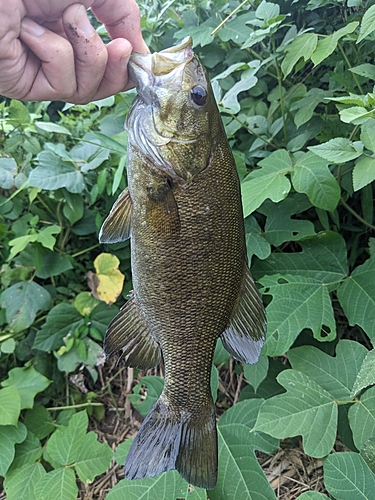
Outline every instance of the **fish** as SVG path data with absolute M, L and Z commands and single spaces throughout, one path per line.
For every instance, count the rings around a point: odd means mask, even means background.
M 127 158 L 127 187 L 115 203 L 101 229 L 99 237 L 102 243 L 114 243 L 131 238 L 131 259 L 133 290 L 129 299 L 109 325 L 103 347 L 108 356 L 119 350 L 125 357 L 127 366 L 146 370 L 155 367 L 163 358 L 165 371 L 164 389 L 142 424 L 128 454 L 125 467 L 125 478 L 132 479 L 151 477 L 175 468 L 191 485 L 208 489 L 214 488 L 217 482 L 218 452 L 215 407 L 210 388 L 210 378 L 214 352 L 218 337 L 233 358 L 244 363 L 257 363 L 265 338 L 266 322 L 262 300 L 247 264 L 244 224 L 239 180 L 233 155 L 229 145 L 207 72 L 193 51 L 191 38 L 187 37 L 179 45 L 151 54 L 132 53 L 129 63 L 129 74 L 136 86 L 137 95 L 128 113 L 125 126 L 128 135 Z

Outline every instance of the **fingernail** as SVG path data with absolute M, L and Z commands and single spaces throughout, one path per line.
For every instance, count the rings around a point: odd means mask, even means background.
M 120 60 L 120 65 L 122 69 L 127 69 L 130 56 L 130 53 L 126 53 L 128 54 L 123 55 Z
M 22 29 L 26 31 L 28 33 L 34 36 L 40 36 L 45 33 L 45 29 L 40 25 L 36 23 L 30 19 L 26 18 L 25 17 L 22 21 Z
M 86 10 L 84 6 L 81 6 L 78 10 L 75 19 L 77 26 L 81 32 L 85 35 L 92 35 L 95 31 L 94 27 L 91 24 L 87 16 Z

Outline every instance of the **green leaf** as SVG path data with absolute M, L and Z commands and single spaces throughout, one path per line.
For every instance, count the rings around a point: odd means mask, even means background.
M 53 250 L 54 246 L 56 242 L 56 238 L 52 235 L 60 233 L 62 228 L 61 227 L 56 225 L 52 225 L 45 228 L 40 231 L 36 240 L 40 243 L 46 248 Z
M 267 241 L 263 236 L 263 232 L 260 227 L 256 220 L 253 216 L 248 216 L 245 221 L 245 233 L 247 250 L 247 254 L 249 265 L 250 265 L 253 255 L 256 255 L 258 258 L 263 259 L 267 258 L 271 254 L 271 249 L 270 245 Z
M 2 382 L 2 386 L 12 386 L 16 387 L 19 393 L 20 397 L 21 409 L 33 407 L 35 395 L 45 390 L 50 384 L 52 382 L 43 375 L 34 369 L 33 365 L 28 367 L 18 368 L 11 369 L 8 373 L 8 378 Z
M 351 326 L 357 324 L 363 328 L 373 342 L 375 341 L 375 255 L 373 254 L 361 265 L 355 268 L 351 276 L 346 279 L 341 285 L 338 290 L 337 295 Z
M 261 383 L 267 376 L 269 365 L 268 356 L 261 356 L 256 364 L 252 365 L 245 364 L 243 370 L 244 368 L 244 374 L 245 378 L 254 389 L 256 391 Z
M 368 352 L 363 360 L 359 370 L 357 370 L 357 375 L 351 391 L 350 397 L 353 397 L 359 393 L 363 389 L 371 385 L 375 385 L 375 349 Z
M 43 467 L 40 463 L 34 463 L 30 464 L 27 464 L 10 472 L 7 475 L 4 481 L 4 486 L 7 496 L 7 500 L 40 500 L 35 493 L 35 487 L 46 473 Z
M 64 161 L 52 151 L 42 151 L 38 156 L 38 166 L 31 172 L 29 180 L 29 185 L 35 187 L 48 190 L 54 190 L 64 188 L 73 193 L 82 193 L 85 187 L 83 177 L 81 172 L 77 171 L 76 167 L 72 161 Z
M 264 432 L 274 437 L 284 438 L 302 435 L 304 449 L 306 454 L 316 458 L 320 458 L 326 455 L 331 451 L 336 437 L 337 419 L 338 409 L 333 397 L 321 387 L 304 374 L 293 370 L 284 370 L 277 378 L 278 382 L 286 388 L 287 392 L 267 400 L 262 404 L 254 430 Z
M 297 192 L 306 194 L 313 205 L 324 210 L 333 212 L 340 200 L 340 188 L 335 178 L 331 173 L 325 160 L 310 152 L 309 152 L 298 158 L 297 163 L 293 166 L 292 175 L 292 183 Z
M 375 475 L 373 474 L 359 454 L 351 452 L 342 452 L 329 455 L 324 461 L 324 481 L 327 491 L 337 500 L 368 500 L 372 498 L 375 490 Z
M 0 415 L 0 426 L 5 425 L 17 425 L 19 415 L 21 410 L 20 397 L 19 393 L 16 387 L 11 386 L 0 389 L 0 406 L 1 410 Z
M 360 138 L 366 148 L 373 152 L 375 152 L 375 119 L 370 119 L 366 120 L 366 122 L 362 124 Z
M 9 189 L 13 187 L 14 183 L 14 176 L 17 172 L 17 165 L 16 161 L 12 158 L 0 158 L 0 187 L 4 189 Z
M 278 246 L 287 241 L 294 241 L 302 239 L 302 238 L 315 235 L 314 225 L 309 220 L 292 219 L 291 216 L 299 212 L 299 208 L 297 203 L 295 197 L 290 196 L 270 209 L 268 213 L 265 228 L 264 237 L 270 245 Z
M 146 416 L 160 395 L 163 389 L 164 385 L 164 381 L 161 377 L 153 376 L 144 376 L 140 381 L 133 389 L 133 394 L 128 395 L 131 402 L 135 406 L 142 416 Z
M 11 250 L 9 254 L 8 261 L 13 259 L 17 254 L 21 252 L 27 247 L 29 243 L 36 242 L 38 238 L 38 233 L 33 233 L 35 234 L 29 234 L 15 238 L 9 241 L 9 245 L 11 248 Z
M 373 110 L 369 111 L 366 108 L 357 106 L 353 106 L 348 108 L 342 109 L 339 113 L 341 121 L 345 123 L 351 123 L 355 125 L 363 124 L 365 122 L 374 115 Z
M 252 29 L 247 26 L 246 22 L 254 17 L 252 11 L 244 14 L 239 15 L 225 23 L 223 27 L 218 31 L 218 35 L 223 42 L 227 42 L 230 40 L 237 44 L 241 44 L 246 41 L 249 36 L 252 32 Z
M 359 36 L 356 43 L 358 43 L 361 41 L 375 30 L 375 5 L 372 5 L 365 13 L 362 19 Z
M 17 333 L 29 327 L 34 322 L 37 312 L 41 310 L 45 310 L 49 308 L 51 303 L 51 299 L 50 295 L 43 287 L 32 281 L 21 281 L 10 287 L 3 292 L 1 298 L 1 306 L 6 309 L 6 318 L 12 330 Z
M 364 77 L 368 79 L 375 80 L 375 65 L 368 63 L 364 63 L 357 66 L 348 69 L 353 73 Z
M 298 110 L 294 117 L 294 122 L 297 128 L 306 123 L 310 120 L 313 115 L 315 109 L 317 105 L 324 101 L 324 100 L 327 95 L 327 91 L 317 88 L 313 88 L 307 92 L 304 97 L 295 102 L 291 105 L 290 110 L 293 111 Z
M 338 137 L 316 146 L 311 146 L 307 148 L 317 155 L 326 160 L 330 163 L 335 164 L 340 164 L 354 159 L 359 157 L 362 153 L 362 149 L 358 143 L 354 143 L 350 140 L 342 137 Z
M 274 253 L 266 260 L 258 262 L 253 266 L 252 270 L 254 275 L 257 279 L 265 274 L 290 274 L 304 276 L 317 280 L 329 286 L 330 291 L 337 288 L 339 282 L 347 275 L 348 269 L 345 241 L 339 234 L 331 231 L 324 231 L 317 234 L 317 236 L 303 239 L 298 242 L 302 248 L 302 252 L 288 253 Z
M 285 79 L 292 70 L 294 66 L 299 60 L 301 58 L 303 58 L 305 62 L 309 59 L 316 49 L 318 38 L 315 33 L 304 33 L 297 36 L 287 47 L 287 53 L 282 62 L 281 67 Z
M 45 351 L 51 351 L 60 347 L 63 343 L 63 338 L 67 336 L 69 333 L 73 333 L 77 327 L 84 323 L 83 318 L 75 308 L 69 304 L 65 303 L 61 303 L 52 308 L 48 314 L 46 323 L 43 325 L 42 329 L 37 332 L 34 343 L 33 348 Z
M 68 135 L 72 135 L 70 131 L 64 127 L 56 123 L 51 122 L 47 122 L 35 121 L 34 123 L 38 130 L 39 129 L 48 132 Z
M 88 417 L 86 411 L 81 411 L 74 414 L 71 418 L 67 427 L 63 427 L 56 430 L 48 440 L 44 453 L 44 458 L 55 468 L 74 464 L 81 451 L 84 441 L 88 424 Z
M 32 432 L 28 431 L 26 439 L 20 444 L 16 444 L 15 449 L 15 456 L 14 460 L 12 464 L 12 470 L 21 467 L 26 464 L 33 463 L 41 457 L 43 451 L 39 440 Z
M 361 395 L 360 400 L 350 407 L 348 414 L 349 423 L 353 433 L 353 438 L 355 446 L 359 449 L 361 449 L 369 437 L 375 437 L 375 387 L 372 387 L 367 390 Z
M 32 409 L 27 411 L 25 415 L 24 423 L 29 431 L 31 431 L 37 438 L 42 439 L 49 435 L 57 427 L 53 424 L 53 420 L 51 416 L 49 411 L 43 406 L 35 405 Z
M 315 66 L 319 64 L 331 54 L 333 53 L 337 46 L 338 41 L 343 37 L 348 34 L 352 33 L 356 28 L 360 22 L 355 21 L 350 23 L 346 26 L 331 34 L 318 41 L 317 46 L 314 52 L 311 57 L 312 62 L 313 62 Z
M 293 368 L 303 373 L 313 380 L 334 397 L 338 401 L 345 401 L 351 398 L 352 387 L 355 382 L 358 372 L 366 356 L 367 349 L 357 342 L 349 340 L 340 340 L 336 348 L 336 355 L 333 357 L 314 347 L 306 345 L 292 349 L 288 352 L 288 358 Z
M 353 171 L 353 187 L 354 191 L 358 191 L 375 180 L 375 158 L 366 156 L 361 156 L 356 162 Z
M 334 339 L 336 334 L 336 326 L 330 297 L 326 286 L 319 281 L 314 279 L 296 275 L 275 275 L 271 276 L 265 276 L 258 281 L 263 285 L 262 294 L 272 295 L 273 299 L 266 309 L 267 321 L 267 339 L 262 353 L 271 356 L 279 356 L 284 354 L 294 342 L 297 336 L 303 329 L 308 328 L 312 330 L 314 337 L 321 341 L 330 341 Z
M 71 193 L 65 190 L 64 196 L 66 201 L 63 207 L 63 212 L 64 216 L 68 219 L 71 225 L 73 225 L 79 220 L 83 218 L 84 212 L 84 201 L 81 195 Z
M 254 454 L 255 448 L 270 454 L 278 448 L 278 442 L 253 428 L 262 402 L 262 399 L 252 399 L 238 403 L 228 410 L 224 414 L 219 420 L 218 425 L 219 464 L 217 485 L 209 494 L 210 500 L 221 500 L 253 499 L 261 499 L 277 500 Z
M 187 36 L 191 36 L 193 39 L 193 47 L 199 46 L 203 47 L 211 43 L 214 37 L 211 33 L 217 26 L 217 20 L 209 18 L 204 22 L 199 25 L 201 26 L 191 26 L 185 27 L 181 29 L 174 34 L 174 38 L 178 41 L 180 41 Z
M 365 441 L 365 442 L 360 452 L 361 456 L 364 460 L 372 472 L 375 473 L 375 436 L 374 436 Z
M 228 110 L 233 113 L 238 113 L 241 108 L 240 104 L 238 100 L 238 94 L 248 90 L 255 86 L 258 80 L 259 79 L 252 74 L 244 77 L 234 85 L 230 89 L 224 96 L 221 102 L 222 106 Z
M 284 150 L 277 150 L 263 160 L 259 162 L 261 168 L 253 171 L 247 176 L 241 186 L 244 212 L 244 216 L 246 217 L 259 207 L 268 197 L 276 203 L 282 200 L 288 195 L 290 188 L 290 181 L 284 176 L 292 170 L 292 163 L 288 153 Z
M 68 468 L 60 468 L 56 470 L 53 470 L 42 476 L 35 486 L 35 493 L 38 500 L 77 500 L 78 488 L 76 482 L 75 475 L 72 469 Z
M 27 431 L 26 427 L 20 422 L 18 422 L 18 426 L 4 425 L 0 426 L 0 476 L 5 476 L 6 473 L 14 458 L 15 454 L 15 447 L 16 443 L 20 443 L 26 439 Z
M 75 468 L 80 480 L 87 484 L 92 482 L 97 475 L 105 472 L 108 468 L 113 457 L 113 453 L 110 447 L 105 443 L 101 443 L 97 441 L 97 434 L 94 432 L 90 432 L 85 435 L 81 448 L 75 460 Z

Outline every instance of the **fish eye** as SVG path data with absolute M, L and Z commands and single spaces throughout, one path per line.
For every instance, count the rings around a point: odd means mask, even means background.
M 207 92 L 205 88 L 200 85 L 197 85 L 191 89 L 191 98 L 193 102 L 199 106 L 203 106 L 206 102 L 207 98 Z

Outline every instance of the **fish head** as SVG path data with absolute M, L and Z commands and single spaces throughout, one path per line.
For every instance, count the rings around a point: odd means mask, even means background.
M 154 166 L 172 179 L 178 181 L 183 185 L 192 180 L 196 174 L 205 169 L 208 164 L 214 145 L 215 123 L 219 115 L 211 86 L 205 69 L 193 51 L 191 38 L 187 37 L 180 45 L 152 54 L 143 54 L 133 53 L 129 62 L 129 73 L 137 88 L 138 95 L 128 116 L 126 125 L 130 142 L 150 159 Z

